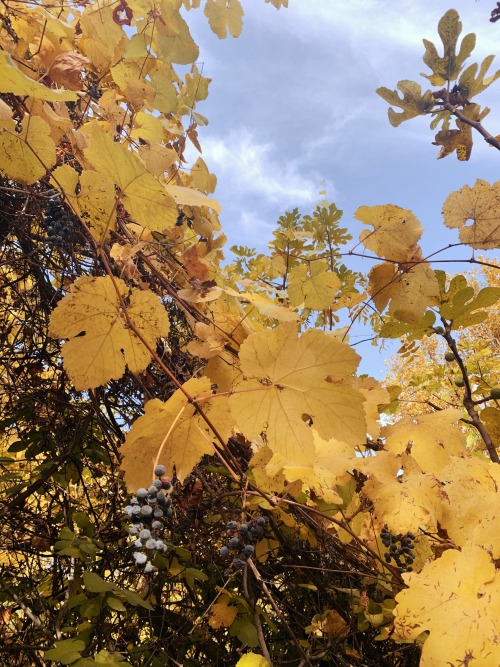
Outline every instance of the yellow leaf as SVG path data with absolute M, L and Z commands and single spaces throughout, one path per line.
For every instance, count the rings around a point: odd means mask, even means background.
M 165 403 L 156 398 L 148 402 L 145 408 L 145 414 L 135 421 L 121 449 L 124 458 L 122 466 L 128 488 L 132 491 L 142 486 L 150 486 L 154 464 L 159 453 L 159 462 L 163 464 L 172 476 L 174 465 L 178 479 L 182 482 L 204 455 L 215 453 L 211 443 L 215 440 L 215 435 L 193 405 L 179 388 Z M 200 406 L 224 440 L 228 439 L 231 433 L 232 421 L 227 408 L 227 399 L 223 397 L 214 397 L 203 401 Z M 197 398 L 211 395 L 211 381 L 206 377 L 191 379 L 182 386 L 188 394 Z
M 120 378 L 125 372 L 125 364 L 134 373 L 143 372 L 151 360 L 151 355 L 145 346 L 127 326 L 118 295 L 110 277 L 82 277 L 73 284 L 69 293 L 61 300 L 51 315 L 49 335 L 55 338 L 71 338 L 62 347 L 62 355 L 65 369 L 77 390 L 93 388 L 112 380 Z M 159 337 L 167 335 L 169 330 L 168 316 L 158 297 L 153 293 L 133 289 L 127 309 L 128 315 L 150 346 L 154 348 Z M 129 288 L 121 279 L 113 279 L 122 300 L 129 296 Z
M 215 191 L 217 181 L 217 177 L 213 174 L 210 173 L 206 164 L 200 156 L 193 165 L 189 177 L 189 183 L 195 188 L 206 194 L 209 194 Z
M 131 138 L 137 141 L 142 140 L 154 144 L 159 144 L 165 139 L 165 130 L 160 120 L 156 117 L 140 110 L 134 117 L 134 125 L 130 133 Z
M 22 121 L 22 129 L 19 133 L 15 131 L 15 122 L 10 120 L 4 121 L 0 127 L 0 170 L 6 177 L 28 185 L 37 181 L 41 178 L 53 167 L 56 162 L 55 144 L 50 136 L 50 127 L 41 117 L 25 115 Z
M 401 108 L 402 112 L 397 112 L 392 108 L 388 108 L 388 115 L 391 126 L 396 127 L 405 121 L 430 111 L 434 105 L 435 101 L 429 89 L 423 93 L 420 85 L 413 81 L 409 80 L 398 81 L 397 88 L 402 94 L 401 98 L 396 90 L 393 91 L 385 87 L 381 87 L 376 90 L 377 94 L 390 104 Z
M 449 408 L 434 413 L 408 417 L 403 418 L 395 424 L 386 427 L 383 434 L 386 439 L 386 448 L 396 454 L 402 454 L 411 444 L 411 454 L 424 472 L 433 472 L 439 476 L 440 471 L 449 464 L 451 455 L 460 455 L 466 453 L 466 440 L 465 435 L 455 423 L 463 417 L 463 412 L 457 409 Z
M 234 37 L 238 37 L 241 32 L 243 24 L 242 19 L 244 12 L 239 0 L 207 0 L 204 12 L 208 19 L 211 30 L 221 39 L 224 39 L 228 33 Z
M 395 609 L 395 638 L 405 641 L 414 640 L 424 632 L 430 632 L 424 644 L 420 663 L 421 667 L 435 667 L 439 665 L 477 665 L 483 667 L 497 667 L 500 663 L 500 638 L 498 632 L 498 620 L 500 616 L 500 576 L 486 551 L 476 546 L 464 546 L 461 552 L 451 549 L 444 552 L 440 558 L 425 566 L 421 572 L 402 575 L 408 587 L 396 596 L 397 605 Z
M 367 432 L 373 440 L 378 438 L 380 431 L 380 413 L 378 407 L 380 405 L 386 404 L 390 402 L 390 396 L 388 391 L 380 385 L 378 381 L 371 377 L 364 377 L 356 380 L 353 385 L 365 398 L 364 406 L 367 428 Z
M 150 146 L 140 146 L 138 149 L 139 154 L 144 162 L 148 171 L 155 176 L 159 178 L 178 160 L 178 156 L 175 150 L 162 145 L 154 145 Z
M 470 55 L 475 46 L 475 34 L 471 33 L 465 36 L 461 43 L 459 53 L 455 54 L 458 38 L 462 30 L 462 26 L 458 12 L 454 9 L 450 9 L 441 18 L 438 25 L 438 30 L 443 46 L 443 56 L 439 55 L 435 45 L 427 39 L 423 40 L 425 51 L 423 58 L 424 63 L 432 70 L 433 75 L 429 76 L 424 74 L 435 85 L 442 85 L 447 81 L 452 81 L 457 79 L 465 61 Z
M 300 264 L 294 267 L 290 272 L 288 290 L 288 296 L 293 306 L 306 308 L 316 310 L 322 310 L 327 308 L 331 305 L 336 294 L 341 289 L 341 284 L 340 280 L 336 274 L 328 270 L 328 266 L 327 262 L 323 260 L 310 262 L 310 265 Z
M 437 479 L 432 474 L 424 474 L 410 455 L 395 456 L 392 452 L 378 452 L 376 456 L 359 461 L 358 468 L 370 477 L 363 487 L 363 492 L 374 504 L 375 514 L 381 523 L 385 523 L 393 533 L 405 533 L 409 530 L 416 530 L 421 526 L 432 532 L 437 531 L 437 523 L 441 518 L 441 488 Z
M 393 264 L 385 263 L 374 266 L 369 273 L 369 282 L 368 291 L 372 298 L 377 309 L 382 312 L 390 300 L 389 314 L 401 322 L 410 323 L 416 323 L 422 318 L 428 306 L 437 304 L 439 297 L 439 286 L 434 272 L 427 263 L 423 261 L 400 273 Z
M 284 323 L 272 330 L 251 335 L 242 344 L 240 350 L 241 369 L 246 378 L 236 389 L 230 400 L 230 408 L 243 434 L 250 440 L 264 433 L 271 450 L 282 455 L 289 464 L 311 466 L 314 459 L 314 448 L 312 431 L 306 421 L 312 422 L 321 437 L 327 439 L 334 437 L 350 444 L 358 444 L 366 435 L 361 394 L 352 388 L 351 376 L 356 369 L 360 357 L 348 346 L 319 330 L 310 330 L 299 337 L 296 323 Z
M 449 465 L 437 475 L 444 484 L 443 490 L 446 495 L 446 500 L 443 504 L 443 515 L 441 523 L 452 540 L 460 547 L 470 544 L 481 546 L 492 554 L 494 558 L 500 558 L 500 532 L 497 525 L 500 520 L 500 473 L 498 465 L 475 457 L 451 457 Z
M 269 661 L 262 656 L 258 654 L 252 653 L 248 653 L 241 657 L 235 667 L 270 667 Z
M 101 7 L 91 4 L 86 6 L 85 11 L 80 20 L 81 33 L 81 42 L 83 50 L 97 70 L 106 70 L 115 62 L 119 60 L 119 56 L 128 40 L 121 26 L 116 23 L 113 18 L 113 6 Z
M 313 428 L 314 448 L 314 463 L 310 467 L 290 464 L 281 454 L 277 453 L 265 462 L 266 486 L 269 491 L 279 492 L 281 487 L 276 485 L 283 477 L 289 483 L 301 480 L 303 491 L 309 490 L 314 493 L 314 497 L 321 499 L 330 504 L 342 504 L 342 499 L 335 488 L 339 485 L 347 484 L 350 478 L 348 471 L 356 467 L 356 457 L 352 446 L 334 439 L 323 440 Z M 262 465 L 262 459 L 255 461 L 253 457 L 250 464 L 256 479 L 261 477 L 261 471 L 254 468 L 256 462 Z
M 79 177 L 76 171 L 67 165 L 63 165 L 52 172 L 51 180 L 64 194 L 71 207 L 87 224 L 98 241 L 102 241 L 109 238 L 110 232 L 116 230 L 116 197 L 114 183 L 108 175 L 85 169 Z
M 493 185 L 481 179 L 477 179 L 475 184 L 472 188 L 466 185 L 460 190 L 450 194 L 443 205 L 443 211 L 444 223 L 448 228 L 460 228 L 459 238 L 461 242 L 467 244 L 476 249 L 491 249 L 500 247 L 500 181 L 496 181 Z
M 411 249 L 421 237 L 423 230 L 422 226 L 412 211 L 390 204 L 381 206 L 363 206 L 358 208 L 355 213 L 356 218 L 365 224 L 373 226 L 373 231 L 365 230 L 360 234 L 360 240 L 368 250 L 375 252 L 378 256 L 399 262 L 405 262 Z
M 226 600 L 215 604 L 211 607 L 208 624 L 215 630 L 225 627 L 230 627 L 237 615 L 237 608 L 233 605 L 228 605 Z
M 235 293 L 236 298 L 247 300 L 251 304 L 263 315 L 270 318 L 275 319 L 281 322 L 297 322 L 301 317 L 294 311 L 279 304 L 262 294 L 248 293 Z
M 50 101 L 74 101 L 78 99 L 76 93 L 65 90 L 55 90 L 48 87 L 33 80 L 24 74 L 17 66 L 9 54 L 5 50 L 0 50 L 0 92 L 13 94 L 22 96 L 27 95 L 32 97 Z
M 188 351 L 192 354 L 206 359 L 210 359 L 218 355 L 225 347 L 230 342 L 228 338 L 213 326 L 202 322 L 196 322 L 194 334 L 200 341 L 190 341 L 187 346 Z
M 279 551 L 280 542 L 269 538 L 264 538 L 257 543 L 255 547 L 255 556 L 260 563 L 264 563 L 270 558 L 276 557 Z
M 288 7 L 288 0 L 265 0 L 266 3 L 271 3 L 276 9 L 280 9 L 280 7 Z
M 98 124 L 94 123 L 91 130 L 91 142 L 89 147 L 84 150 L 85 156 L 97 171 L 110 177 L 120 189 L 120 197 L 125 207 L 135 222 L 154 231 L 161 231 L 169 227 L 174 226 L 178 215 L 178 209 L 172 197 L 155 177 L 147 171 L 140 159 L 121 144 L 117 143 L 100 128 Z
M 158 33 L 155 39 L 161 58 L 169 63 L 176 63 L 185 65 L 193 63 L 198 59 L 199 51 L 198 47 L 192 38 L 187 24 L 180 14 L 179 10 L 180 2 L 172 3 L 171 0 L 160 0 L 159 4 L 151 3 L 151 10 L 160 15 L 154 20 L 154 26 Z
M 180 186 L 170 185 L 165 186 L 166 191 L 170 194 L 178 205 L 197 206 L 205 206 L 214 210 L 220 213 L 222 210 L 218 201 L 212 198 L 208 197 L 200 191 Z

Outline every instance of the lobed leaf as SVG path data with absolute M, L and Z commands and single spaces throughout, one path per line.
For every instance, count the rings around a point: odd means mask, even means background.
M 450 228 L 460 228 L 459 240 L 475 249 L 491 249 L 500 247 L 500 180 L 491 185 L 482 179 L 477 179 L 473 187 L 466 185 L 461 190 L 451 193 L 444 202 L 442 211 L 445 225 Z M 470 220 L 472 224 L 467 224 Z
M 500 576 L 486 551 L 477 546 L 464 546 L 461 551 L 450 549 L 446 551 L 436 560 L 425 566 L 421 572 L 402 575 L 408 587 L 396 596 L 397 605 L 394 611 L 395 638 L 405 641 L 414 640 L 424 632 L 430 633 L 424 644 L 420 663 L 421 667 L 432 667 L 436 665 L 465 665 L 475 662 L 482 667 L 497 667 L 500 663 L 500 638 L 496 629 L 500 615 Z
M 143 343 L 128 327 L 121 307 L 120 298 L 124 299 L 129 296 L 129 287 L 121 280 L 108 277 L 82 277 L 72 285 L 69 293 L 59 302 L 50 319 L 49 335 L 55 338 L 70 338 L 62 347 L 62 355 L 65 369 L 77 390 L 94 388 L 111 380 L 120 378 L 124 374 L 126 365 L 134 373 L 143 372 L 151 360 L 151 355 Z M 127 313 L 149 345 L 154 347 L 158 338 L 169 333 L 169 321 L 165 310 L 155 293 L 132 289 Z
M 390 104 L 401 108 L 402 112 L 397 112 L 393 109 L 389 107 L 388 114 L 389 120 L 392 126 L 397 127 L 403 122 L 410 119 L 429 112 L 436 103 L 430 91 L 426 91 L 422 94 L 421 86 L 415 82 L 410 80 L 403 80 L 398 82 L 397 87 L 402 94 L 401 98 L 397 91 L 393 91 L 385 87 L 380 87 L 376 91 L 384 100 Z

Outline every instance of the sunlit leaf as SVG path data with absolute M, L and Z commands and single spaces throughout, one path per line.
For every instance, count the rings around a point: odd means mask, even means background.
M 204 10 L 209 22 L 210 27 L 215 34 L 221 39 L 225 38 L 228 33 L 234 37 L 239 37 L 243 25 L 242 18 L 244 14 L 243 9 L 239 0 L 207 0 Z
M 439 559 L 427 565 L 421 572 L 403 575 L 408 588 L 400 592 L 396 597 L 397 605 L 395 609 L 395 636 L 401 640 L 415 639 L 424 632 L 430 632 L 424 644 L 420 665 L 426 667 L 450 664 L 463 665 L 476 663 L 482 667 L 496 667 L 500 662 L 500 641 L 497 630 L 497 625 L 500 614 L 500 578 L 487 552 L 476 546 L 464 546 L 461 552 L 453 549 L 446 550 Z
M 6 177 L 28 185 L 35 182 L 44 176 L 56 163 L 55 145 L 50 135 L 50 126 L 41 117 L 24 115 L 20 133 L 16 131 L 16 124 L 11 120 L 3 122 L 0 126 L 0 170 Z
M 466 185 L 459 190 L 450 194 L 443 205 L 443 211 L 444 223 L 447 227 L 460 229 L 460 241 L 467 244 L 476 249 L 492 249 L 500 246 L 500 181 L 496 181 L 493 185 L 481 179 L 477 179 L 475 185 L 471 187 Z
M 363 440 L 366 434 L 361 394 L 352 388 L 351 374 L 355 371 L 359 357 L 349 346 L 322 332 L 309 330 L 299 338 L 296 323 L 285 323 L 272 330 L 252 335 L 244 341 L 240 349 L 241 368 L 246 378 L 230 398 L 230 407 L 238 426 L 247 438 L 253 439 L 263 432 L 272 451 L 281 454 L 290 464 L 311 466 L 314 457 L 313 436 L 306 420 L 310 420 L 323 439 L 334 437 L 347 443 L 357 443 Z
M 218 442 L 215 434 L 181 390 L 177 390 L 166 403 L 154 398 L 146 403 L 145 414 L 135 421 L 121 449 L 124 458 L 122 466 L 128 488 L 132 491 L 142 486 L 149 486 L 155 461 L 159 455 L 159 462 L 165 466 L 172 476 L 174 467 L 178 479 L 182 481 L 205 454 L 213 454 L 214 450 L 212 442 Z M 194 398 L 207 397 L 200 406 L 220 435 L 227 441 L 231 433 L 232 421 L 227 406 L 226 397 L 211 398 L 211 382 L 207 377 L 198 379 L 193 378 L 183 385 L 184 390 Z
M 151 361 L 151 354 L 140 339 L 128 327 L 120 299 L 128 299 L 127 313 L 147 343 L 154 348 L 158 338 L 168 334 L 169 324 L 166 312 L 157 296 L 151 292 L 146 292 L 136 289 L 130 290 L 122 280 L 108 277 L 82 277 L 73 284 L 70 291 L 59 303 L 51 316 L 49 334 L 55 338 L 70 338 L 62 347 L 62 355 L 65 369 L 77 390 L 92 388 L 123 376 L 126 365 L 134 373 L 142 372 Z

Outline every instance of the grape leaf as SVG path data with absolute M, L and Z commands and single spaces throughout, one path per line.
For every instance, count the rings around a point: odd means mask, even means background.
M 373 226 L 374 231 L 364 230 L 360 235 L 360 240 L 368 250 L 375 252 L 378 256 L 399 262 L 407 262 L 408 254 L 420 238 L 423 231 L 422 225 L 411 211 L 395 205 L 388 204 L 376 206 L 362 206 L 357 209 L 354 216 L 364 224 Z
M 3 48 L 0 52 L 0 92 L 13 94 L 23 96 L 27 95 L 36 98 L 54 102 L 59 101 L 74 101 L 78 99 L 75 92 L 64 90 L 54 90 L 30 78 L 19 69 L 12 58 Z
M 390 301 L 389 310 L 390 315 L 401 322 L 413 324 L 420 321 L 429 305 L 434 305 L 438 302 L 439 288 L 435 275 L 428 263 L 422 262 L 401 273 L 397 269 L 396 265 L 387 263 L 379 264 L 373 267 L 369 273 L 369 281 L 368 290 L 378 311 L 383 312 Z
M 228 33 L 235 38 L 240 35 L 243 25 L 242 19 L 244 12 L 239 0 L 207 0 L 204 12 L 208 19 L 211 30 L 221 39 L 224 39 Z
M 91 129 L 91 139 L 90 146 L 84 150 L 85 157 L 99 173 L 111 178 L 120 190 L 119 196 L 123 204 L 135 222 L 154 231 L 162 231 L 167 228 L 175 225 L 178 215 L 178 208 L 172 196 L 165 189 L 158 179 L 148 172 L 139 158 L 121 144 L 114 142 L 110 136 L 104 133 L 97 123 L 93 123 Z
M 226 599 L 216 603 L 211 607 L 208 623 L 210 627 L 216 630 L 231 626 L 237 615 L 238 610 L 236 606 L 228 604 L 227 596 Z
M 363 405 L 366 419 L 367 432 L 373 440 L 378 438 L 380 430 L 380 415 L 378 406 L 390 402 L 390 396 L 388 391 L 380 385 L 378 381 L 371 377 L 363 377 L 355 380 L 353 386 L 365 397 L 365 401 Z
M 449 408 L 434 413 L 408 417 L 404 417 L 396 423 L 384 428 L 383 435 L 386 439 L 386 448 L 397 454 L 402 454 L 411 442 L 411 453 L 413 457 L 424 472 L 434 472 L 439 478 L 439 472 L 449 464 L 450 456 L 465 454 L 466 450 L 466 441 L 465 434 L 456 426 L 452 425 L 464 416 L 462 411 L 454 408 Z
M 421 86 L 415 82 L 410 80 L 403 80 L 398 82 L 397 87 L 402 92 L 402 97 L 399 96 L 397 91 L 392 91 L 385 87 L 379 87 L 376 91 L 386 102 L 402 109 L 402 112 L 397 112 L 390 108 L 388 110 L 388 114 L 389 120 L 392 126 L 396 127 L 405 121 L 426 113 L 433 108 L 435 101 L 430 91 L 426 91 L 422 94 Z
M 121 26 L 113 20 L 113 6 L 104 7 L 88 5 L 80 20 L 81 36 L 81 48 L 97 70 L 105 70 L 120 59 L 119 57 L 128 40 Z
M 472 188 L 467 185 L 449 195 L 444 203 L 442 211 L 445 225 L 450 228 L 460 228 L 460 241 L 476 249 L 491 249 L 500 247 L 500 181 L 496 181 L 493 185 L 481 179 L 477 179 L 475 184 Z M 468 221 L 472 221 L 470 225 L 466 225 Z
M 413 458 L 406 454 L 397 456 L 390 452 L 381 451 L 374 457 L 370 457 L 358 462 L 358 468 L 368 475 L 369 479 L 364 484 L 362 493 L 373 502 L 375 514 L 382 524 L 387 524 L 392 533 L 404 533 L 409 530 L 416 530 L 420 526 L 432 532 L 437 530 L 437 523 L 441 517 L 441 505 L 440 484 L 432 474 L 424 474 Z
M 182 482 L 204 455 L 215 453 L 212 444 L 216 437 L 193 404 L 189 402 L 182 390 L 177 390 L 166 402 L 156 399 L 147 402 L 144 415 L 135 421 L 121 449 L 124 458 L 122 465 L 129 490 L 150 485 L 153 472 L 153 467 L 161 447 L 160 461 L 172 476 L 174 465 L 178 479 Z M 226 397 L 215 397 L 201 402 L 201 408 L 224 439 L 229 439 L 233 422 L 228 411 Z M 211 395 L 211 383 L 207 376 L 199 379 L 193 378 L 183 385 L 186 392 L 195 398 Z
M 317 310 L 322 310 L 327 308 L 331 305 L 336 294 L 341 289 L 341 282 L 337 275 L 333 272 L 329 270 L 327 262 L 322 260 L 312 262 L 308 265 L 304 264 L 298 264 L 290 270 L 288 289 L 288 296 L 293 306 Z
M 457 10 L 449 9 L 438 22 L 438 30 L 444 49 L 443 57 L 439 56 L 436 47 L 431 41 L 424 39 L 425 52 L 423 58 L 424 63 L 433 71 L 431 75 L 421 74 L 428 79 L 432 85 L 440 86 L 449 81 L 453 81 L 457 79 L 466 59 L 470 56 L 475 47 L 476 37 L 473 33 L 466 35 L 461 42 L 459 53 L 456 53 L 456 49 L 458 38 L 462 30 L 462 24 Z
M 311 466 L 314 458 L 313 433 L 305 421 L 311 421 L 321 437 L 327 439 L 334 437 L 352 445 L 364 440 L 366 433 L 361 394 L 352 387 L 352 376 L 360 358 L 349 346 L 321 331 L 311 329 L 299 337 L 296 323 L 284 323 L 272 330 L 251 335 L 242 344 L 240 350 L 241 369 L 246 379 L 235 388 L 235 392 L 229 399 L 231 411 L 240 429 L 248 439 L 257 438 L 263 431 L 273 453 L 280 453 L 289 464 Z
M 73 663 L 81 656 L 81 652 L 85 649 L 86 644 L 83 640 L 74 638 L 63 640 L 55 643 L 55 648 L 44 651 L 44 658 L 48 660 L 58 661 L 65 665 Z
M 67 201 L 75 213 L 86 222 L 97 239 L 101 241 L 105 240 L 116 227 L 116 198 L 113 180 L 107 175 L 85 169 L 79 177 L 77 172 L 68 165 L 63 165 L 52 172 L 51 180 L 59 190 L 63 192 Z
M 72 284 L 70 292 L 59 302 L 50 319 L 49 335 L 55 338 L 71 338 L 61 347 L 65 368 L 77 390 L 93 388 L 112 380 L 120 378 L 125 372 L 125 364 L 134 373 L 143 372 L 151 360 L 151 354 L 126 324 L 117 292 L 110 277 L 83 277 Z M 159 337 L 167 335 L 169 330 L 168 316 L 158 297 L 151 292 L 132 289 L 127 313 L 149 345 L 154 348 Z M 114 283 L 122 299 L 128 298 L 129 289 L 123 281 L 115 278 Z
M 453 549 L 447 550 L 436 560 L 425 566 L 421 572 L 402 575 L 408 587 L 396 596 L 397 605 L 394 611 L 395 638 L 405 641 L 415 639 L 424 632 L 430 632 L 424 644 L 420 663 L 421 667 L 433 667 L 437 665 L 452 665 L 456 667 L 476 664 L 482 667 L 497 667 L 500 663 L 500 637 L 498 631 L 498 620 L 500 616 L 500 577 L 487 552 L 477 546 L 464 546 L 461 552 Z
M 16 132 L 16 123 L 10 119 L 0 123 L 0 170 L 6 177 L 28 185 L 34 183 L 44 176 L 56 163 L 55 145 L 50 135 L 50 127 L 47 122 L 38 116 L 25 115 L 22 121 L 20 132 Z
M 217 356 L 225 347 L 230 342 L 227 337 L 213 326 L 202 322 L 197 322 L 194 330 L 195 336 L 200 340 L 192 340 L 187 344 L 187 348 L 190 354 L 201 357 L 206 359 L 210 359 Z
M 446 502 L 443 502 L 442 526 L 456 545 L 462 547 L 468 544 L 475 544 L 484 548 L 496 558 L 500 558 L 500 532 L 497 527 L 500 519 L 500 472 L 498 465 L 472 456 L 451 457 L 446 468 L 438 472 L 438 476 L 445 485 Z
M 188 25 L 179 12 L 180 2 L 163 2 L 159 5 L 159 9 L 154 24 L 155 29 L 159 32 L 155 38 L 161 57 L 168 63 L 176 63 L 184 65 L 194 63 L 198 58 L 199 54 L 199 50 L 190 33 Z

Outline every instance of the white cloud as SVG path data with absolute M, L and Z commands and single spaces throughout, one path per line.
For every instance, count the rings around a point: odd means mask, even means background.
M 298 160 L 279 158 L 275 146 L 271 143 L 260 143 L 246 128 L 238 131 L 232 131 L 224 138 L 209 136 L 203 140 L 203 156 L 210 168 L 216 171 L 220 181 L 235 195 L 257 196 L 270 203 L 289 206 L 316 202 L 319 198 L 318 194 L 322 177 L 310 172 L 305 177 Z

